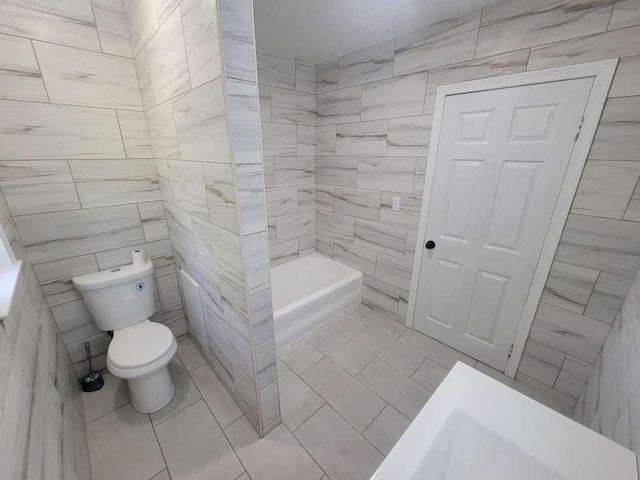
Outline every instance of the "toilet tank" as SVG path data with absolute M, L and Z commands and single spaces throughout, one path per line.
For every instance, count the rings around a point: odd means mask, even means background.
M 147 260 L 143 263 L 138 265 L 132 264 L 108 270 L 77 276 L 72 279 L 74 287 L 80 291 L 98 328 L 103 331 L 116 330 L 139 322 L 149 318 L 155 311 L 153 280 L 153 266 L 151 260 Z

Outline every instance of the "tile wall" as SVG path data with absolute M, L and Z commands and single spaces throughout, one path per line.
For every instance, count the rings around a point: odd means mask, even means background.
M 160 189 L 121 0 L 67 0 L 59 2 L 12 2 L 1 0 L 0 5 L 0 149 L 0 185 L 29 258 L 78 375 L 86 373 L 84 341 L 91 343 L 95 366 L 103 369 L 110 336 L 97 329 L 81 296 L 72 286 L 71 277 L 130 263 L 131 249 L 143 248 L 153 260 L 155 269 L 156 312 L 152 319 L 168 325 L 176 336 L 185 335 L 186 329 Z
M 558 396 L 570 401 L 578 397 L 640 262 L 640 141 L 640 84 L 636 81 L 640 70 L 640 4 L 633 0 L 562 0 L 507 1 L 462 17 L 444 21 L 316 66 L 316 249 L 365 273 L 364 302 L 405 322 L 436 89 L 439 85 L 576 63 L 619 57 L 620 61 L 586 167 L 552 267 L 518 374 L 521 381 L 555 388 Z M 400 197 L 401 211 L 392 211 L 392 198 Z M 284 134 L 275 145 L 286 145 Z
M 260 102 L 260 112 L 265 172 L 267 219 L 269 230 L 269 248 L 271 265 L 275 266 L 315 251 L 316 237 L 316 90 L 315 64 L 298 59 L 271 55 L 259 52 L 257 56 Z
M 575 416 L 578 421 L 622 445 L 640 454 L 640 368 L 640 271 L 636 276 L 624 300 L 622 307 L 615 320 L 604 344 L 589 375 L 586 385 L 575 407 Z
M 46 298 L 41 288 L 3 195 L 0 192 L 0 225 L 7 242 L 2 246 L 23 263 L 8 318 L 0 323 L 0 462 L 3 479 L 29 478 L 44 478 L 54 480 L 85 480 L 91 478 L 82 397 L 62 336 L 56 325 Z
M 187 0 L 172 2 L 150 0 L 126 3 L 126 15 L 144 110 L 150 134 L 151 149 L 158 175 L 159 187 L 166 215 L 171 246 L 176 263 L 199 283 L 206 330 L 206 339 L 195 339 L 209 362 L 256 430 L 261 434 L 277 426 L 280 420 L 269 272 L 268 246 L 264 191 L 252 8 L 251 0 Z

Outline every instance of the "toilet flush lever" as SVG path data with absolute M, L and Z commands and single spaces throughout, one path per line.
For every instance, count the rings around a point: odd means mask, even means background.
M 426 242 L 425 247 L 428 250 L 434 249 L 436 245 L 436 244 L 434 241 L 430 240 Z

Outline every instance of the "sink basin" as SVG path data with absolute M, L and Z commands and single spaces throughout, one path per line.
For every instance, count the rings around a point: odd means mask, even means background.
M 513 480 L 600 480 L 605 479 L 638 480 L 635 454 L 604 437 L 460 362 L 454 367 L 409 427 L 374 475 L 371 480 Z

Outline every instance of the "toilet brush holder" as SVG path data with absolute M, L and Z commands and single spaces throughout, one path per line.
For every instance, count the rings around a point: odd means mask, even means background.
M 104 384 L 104 380 L 101 374 L 98 372 L 93 371 L 92 362 L 91 363 L 90 343 L 86 341 L 84 345 L 89 367 L 89 373 L 81 379 L 81 387 L 84 392 L 92 392 L 97 391 L 103 388 Z

